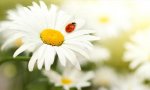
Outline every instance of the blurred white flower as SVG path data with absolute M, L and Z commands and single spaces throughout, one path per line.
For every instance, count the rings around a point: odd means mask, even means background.
M 106 48 L 98 46 L 95 46 L 92 51 L 91 51 L 89 55 L 90 57 L 90 61 L 93 62 L 97 62 L 107 60 L 110 58 L 110 51 Z
M 123 77 L 121 82 L 118 83 L 119 88 L 117 89 L 113 89 L 116 90 L 149 90 L 149 88 L 140 81 L 139 78 L 134 75 L 129 75 L 124 77 Z
M 0 38 L 2 38 L 3 41 L 0 42 L 3 42 L 8 39 L 9 39 L 9 36 L 15 33 L 11 32 L 11 30 L 7 30 L 8 27 L 4 26 L 9 23 L 6 21 L 2 21 L 4 22 L 0 22 L 0 28 L 1 30 L 5 30 L 5 31 L 1 33 L 1 37 Z M 13 47 L 18 47 L 22 45 L 22 43 L 21 39 L 17 38 L 19 39 L 16 39 L 16 40 L 12 42 L 12 44 L 7 45 L 7 49 Z
M 69 68 L 67 70 L 66 68 L 62 74 L 60 74 L 54 71 L 45 71 L 43 72 L 45 76 L 46 75 L 49 79 L 49 81 L 55 84 L 55 86 L 64 86 L 62 87 L 66 90 L 70 90 L 69 89 L 74 87 L 78 89 L 79 90 L 81 90 L 82 87 L 87 87 L 91 85 L 91 82 L 90 84 L 89 80 L 94 77 L 94 73 L 90 71 L 91 72 L 86 72 L 86 73 L 76 70 L 78 69 L 73 69 Z
M 130 30 L 131 26 L 131 15 L 130 10 L 127 5 L 127 4 L 124 3 L 124 0 L 87 0 L 86 2 L 83 0 L 65 0 L 67 1 L 63 3 L 62 7 L 66 10 L 75 14 L 78 16 L 85 17 L 88 23 L 88 27 L 96 29 L 98 31 L 98 35 L 99 35 L 103 38 L 115 36 L 117 36 L 122 32 L 126 30 Z
M 50 66 L 53 64 L 55 57 L 56 53 L 57 54 L 62 65 L 64 66 L 66 65 L 66 61 L 69 60 L 76 68 L 80 69 L 80 65 L 76 57 L 76 53 L 79 53 L 85 57 L 88 57 L 88 54 L 83 50 L 85 49 L 90 50 L 92 45 L 90 41 L 96 40 L 99 39 L 95 36 L 89 34 L 95 33 L 95 32 L 91 30 L 83 29 L 82 26 L 84 25 L 84 21 L 80 19 L 75 18 L 65 13 L 64 11 L 58 10 L 58 7 L 54 5 L 51 5 L 51 8 L 48 8 L 44 2 L 40 0 L 40 5 L 36 4 L 38 3 L 33 2 L 33 5 L 28 7 L 28 8 L 20 6 L 16 11 L 12 11 L 12 10 L 8 12 L 8 20 L 6 25 L 5 23 L 5 30 L 4 27 L 2 31 L 9 30 L 13 33 L 9 38 L 4 44 L 1 48 L 4 48 L 12 42 L 19 38 L 21 38 L 23 42 L 23 45 L 18 49 L 16 51 L 13 56 L 14 57 L 18 56 L 21 53 L 26 50 L 31 48 L 34 49 L 33 54 L 30 60 L 28 65 L 29 71 L 32 71 L 36 62 L 37 62 L 38 69 L 42 69 L 43 65 L 45 65 L 45 70 L 50 70 Z
M 125 61 L 129 61 L 131 62 L 130 66 L 133 70 L 134 69 L 139 66 L 146 65 L 142 63 L 150 63 L 150 55 L 149 57 L 150 53 L 150 39 L 149 41 L 150 35 L 150 29 L 148 29 L 144 31 L 140 31 L 136 33 L 136 34 L 131 37 L 131 42 L 126 43 L 125 45 L 126 51 L 124 55 L 124 59 Z
M 102 86 L 97 90 L 149 90 L 149 87 L 145 85 L 143 84 L 145 83 L 140 82 L 142 81 L 138 79 L 140 78 L 138 77 L 134 74 L 120 75 L 122 74 L 118 75 L 117 79 L 118 79 L 116 83 L 115 81 L 115 86 L 109 87 L 107 88 Z M 106 75 L 108 74 L 107 72 Z
M 95 72 L 95 76 L 93 80 L 93 84 L 100 87 L 99 90 L 108 90 L 108 88 L 116 88 L 119 81 L 117 73 L 111 68 L 104 66 L 105 67 L 100 67 L 100 69 L 99 69 Z

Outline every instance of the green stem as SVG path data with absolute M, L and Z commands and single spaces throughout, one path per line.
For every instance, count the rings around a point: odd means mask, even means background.
M 6 58 L 0 61 L 0 65 L 2 65 L 4 63 L 12 61 L 29 61 L 30 57 L 17 57 L 15 58 L 9 57 L 7 58 Z

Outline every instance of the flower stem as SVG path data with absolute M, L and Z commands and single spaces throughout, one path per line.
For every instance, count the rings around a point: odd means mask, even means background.
M 27 61 L 31 58 L 29 57 L 17 57 L 15 58 L 10 57 L 6 58 L 0 61 L 0 65 L 2 65 L 4 63 L 12 61 Z

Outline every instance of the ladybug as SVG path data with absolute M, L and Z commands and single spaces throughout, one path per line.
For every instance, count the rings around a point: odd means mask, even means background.
M 73 23 L 69 23 L 65 28 L 65 31 L 68 33 L 70 33 L 74 31 L 76 27 L 76 23 L 75 22 L 71 22 Z

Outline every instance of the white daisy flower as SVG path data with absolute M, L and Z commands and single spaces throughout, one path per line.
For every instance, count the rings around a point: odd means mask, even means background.
M 78 69 L 74 69 L 68 68 L 70 69 L 65 69 L 63 73 L 61 74 L 56 73 L 58 72 L 52 71 L 45 71 L 43 72 L 45 76 L 46 75 L 48 77 L 50 82 L 54 83 L 55 86 L 62 86 L 65 90 L 69 90 L 71 88 L 75 87 L 79 90 L 81 90 L 82 87 L 86 87 L 91 85 L 89 81 L 87 80 L 91 80 L 89 79 L 93 78 L 94 75 L 93 72 L 89 71 L 91 72 L 84 73 L 80 71 L 76 70 Z
M 139 78 L 134 75 L 127 75 L 129 76 L 125 76 L 122 80 L 123 81 L 119 80 L 122 81 L 118 83 L 119 85 L 118 84 L 119 88 L 117 89 L 113 89 L 116 90 L 149 90 L 149 88 L 140 81 Z
M 99 68 L 95 73 L 95 77 L 93 79 L 93 84 L 96 86 L 100 87 L 99 90 L 108 90 L 108 88 L 116 88 L 119 81 L 117 73 L 112 69 L 108 67 L 104 66 L 102 66 L 101 68 L 100 66 L 100 70 Z
M 6 40 L 10 38 L 9 36 L 10 36 L 16 33 L 17 32 L 12 31 L 12 29 L 7 27 L 7 26 L 11 25 L 10 21 L 9 20 L 7 21 L 1 21 L 0 24 L 0 31 L 4 31 L 0 34 L 2 35 L 2 40 L 3 38 L 5 43 L 5 39 Z M 11 44 L 5 45 L 4 45 L 0 48 L 3 50 L 5 48 L 6 50 L 5 46 L 6 48 L 6 45 L 8 50 L 9 48 L 10 47 L 18 47 L 22 45 L 22 41 L 21 38 L 17 38 L 16 40 L 11 41 Z M 12 9 L 7 11 L 9 15 L 9 13 L 16 15 L 18 14 L 18 11 L 16 10 L 21 10 L 22 7 L 22 9 L 25 8 L 20 5 L 18 5 L 17 4 L 16 9 Z M 6 16 L 9 18 L 10 15 Z
M 150 44 L 150 39 L 149 41 L 150 35 L 150 29 L 148 29 L 144 31 L 140 31 L 136 33 L 136 34 L 131 37 L 131 42 L 126 43 L 125 45 L 126 51 L 124 55 L 124 59 L 125 61 L 129 61 L 131 62 L 130 67 L 133 69 L 137 68 L 136 67 L 144 65 L 144 63 L 150 63 L 150 55 L 149 57 L 150 53 L 150 46 L 149 48 Z
M 131 27 L 131 15 L 130 10 L 126 4 L 125 5 L 124 0 L 91 0 L 87 0 L 87 2 L 86 2 L 83 0 L 66 0 L 62 6 L 65 9 L 74 14 L 78 15 L 87 19 L 88 25 L 88 26 L 93 28 L 98 31 L 98 35 L 99 35 L 103 38 L 115 36 L 117 36 L 122 32 L 130 29 Z
M 13 34 L 15 33 L 11 32 L 9 31 L 11 30 L 5 30 L 8 29 L 4 26 L 9 22 L 2 22 L 1 21 L 0 26 L 1 24 L 0 29 L 5 31 L 2 33 L 1 32 L 1 37 L 0 38 L 5 40 L 1 42 L 6 42 L 4 41 L 10 38 L 8 37 Z M 22 40 L 19 38 L 15 40 L 12 42 L 12 44 L 7 45 L 7 49 L 13 47 L 18 47 L 22 45 Z M 2 49 L 4 49 L 3 46 Z
M 128 75 L 122 75 L 124 76 L 120 75 L 118 75 L 120 76 L 116 78 L 118 78 L 117 82 L 115 82 L 115 86 L 114 86 L 107 88 L 102 86 L 97 90 L 149 90 L 149 87 L 145 85 L 143 85 L 145 84 L 141 82 L 138 77 L 134 74 L 130 74 Z
M 23 42 L 23 45 L 18 49 L 16 51 L 13 56 L 14 57 L 18 56 L 21 53 L 28 49 L 33 49 L 33 54 L 30 60 L 28 65 L 29 71 L 32 71 L 36 62 L 37 62 L 37 65 L 38 69 L 42 69 L 42 66 L 45 65 L 45 70 L 50 70 L 50 67 L 53 63 L 56 55 L 58 55 L 59 60 L 63 66 L 65 66 L 67 61 L 67 60 L 73 64 L 76 68 L 80 69 L 80 65 L 76 57 L 76 53 L 80 53 L 82 55 L 86 57 L 88 57 L 87 53 L 83 50 L 86 49 L 91 49 L 92 45 L 90 41 L 97 40 L 98 38 L 90 34 L 94 33 L 95 32 L 91 30 L 83 29 L 82 26 L 84 25 L 84 21 L 80 19 L 77 19 L 65 13 L 64 11 L 58 10 L 58 7 L 52 4 L 50 9 L 46 6 L 44 2 L 40 1 L 40 5 L 39 5 L 34 2 L 32 6 L 26 7 L 22 7 L 22 6 L 15 11 L 9 11 L 8 14 L 8 19 L 7 24 L 5 24 L 6 29 L 10 30 L 12 31 L 9 31 L 14 33 L 10 36 L 10 37 L 4 44 L 2 47 L 3 49 L 13 41 L 19 38 L 21 38 Z

